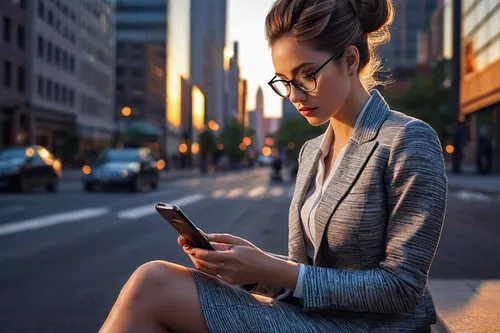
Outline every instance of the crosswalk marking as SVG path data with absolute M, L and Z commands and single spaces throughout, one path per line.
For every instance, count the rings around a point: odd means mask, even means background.
M 23 231 L 40 229 L 41 228 L 59 224 L 73 222 L 81 220 L 93 218 L 108 214 L 110 210 L 106 207 L 98 207 L 96 208 L 88 208 L 62 213 L 54 214 L 36 218 L 29 219 L 21 221 L 7 223 L 0 226 L 0 236 L 18 233 Z
M 224 190 L 217 190 L 213 192 L 212 195 L 213 198 L 218 198 L 222 197 L 225 192 Z
M 235 188 L 237 189 L 232 189 L 225 197 L 230 199 L 235 198 L 239 196 L 243 193 L 243 189 L 241 188 Z
M 156 212 L 155 208 L 155 204 L 150 203 L 150 204 L 140 206 L 124 210 L 117 213 L 117 217 L 121 219 L 134 219 L 141 218 L 146 216 L 155 214 Z M 167 202 L 170 204 L 176 205 L 181 207 L 189 205 L 199 201 L 203 199 L 206 195 L 198 193 L 198 194 L 191 195 L 174 200 Z
M 271 196 L 276 197 L 278 197 L 284 194 L 284 192 L 285 192 L 283 187 L 273 187 L 270 192 Z
M 248 193 L 248 197 L 253 198 L 259 197 L 261 196 L 265 193 L 266 189 L 266 187 L 264 186 L 259 186 L 254 188 Z

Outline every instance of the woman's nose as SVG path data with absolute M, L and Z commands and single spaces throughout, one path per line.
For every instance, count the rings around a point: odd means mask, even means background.
M 291 85 L 290 90 L 289 100 L 293 103 L 297 103 L 302 101 L 306 98 L 306 94 L 302 91 L 293 85 Z

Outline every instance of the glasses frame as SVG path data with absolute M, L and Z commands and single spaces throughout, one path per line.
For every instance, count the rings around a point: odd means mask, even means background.
M 316 70 L 309 74 L 304 75 L 307 76 L 311 76 L 314 81 L 314 88 L 310 90 L 304 89 L 295 83 L 296 76 L 303 75 L 305 74 L 298 74 L 294 76 L 291 80 L 280 79 L 276 80 L 277 76 L 276 75 L 267 83 L 272 89 L 275 92 L 282 98 L 289 98 L 292 90 L 292 85 L 303 93 L 307 93 L 315 91 L 318 85 L 317 82 L 317 76 L 320 71 L 331 61 L 335 59 L 343 54 L 345 50 L 343 50 L 331 57 L 327 60 L 320 66 Z M 286 84 L 286 86 L 290 87 L 288 94 L 285 96 L 281 95 L 274 87 L 273 84 L 277 82 L 282 82 Z

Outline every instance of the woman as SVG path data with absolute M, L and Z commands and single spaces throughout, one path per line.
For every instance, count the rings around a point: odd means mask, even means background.
M 266 19 L 266 30 L 276 74 L 269 83 L 280 96 L 290 99 L 312 126 L 330 122 L 325 134 L 305 143 L 300 152 L 298 173 L 289 216 L 289 258 L 265 253 L 246 240 L 230 235 L 208 235 L 219 251 L 209 251 L 188 247 L 184 239 L 178 239 L 199 270 L 190 269 L 166 262 L 153 262 L 141 266 L 125 285 L 101 332 L 428 332 L 436 319 L 433 303 L 426 285 L 429 271 L 440 236 L 446 205 L 447 184 L 441 147 L 436 134 L 426 123 L 391 110 L 377 91 L 367 92 L 374 83 L 372 75 L 377 66 L 372 50 L 376 43 L 386 40 L 388 25 L 393 17 L 390 0 L 279 0 L 273 6 Z

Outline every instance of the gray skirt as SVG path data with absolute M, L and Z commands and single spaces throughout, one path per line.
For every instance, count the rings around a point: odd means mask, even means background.
M 323 316 L 319 313 L 309 312 L 303 312 L 299 306 L 260 295 L 252 294 L 231 285 L 220 279 L 190 268 L 191 273 L 196 284 L 202 309 L 208 329 L 212 333 L 240 333 L 254 332 L 265 333 L 269 332 L 288 333 L 295 332 L 299 333 L 318 332 L 365 332 L 369 330 L 370 320 L 354 317 L 335 318 Z

